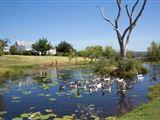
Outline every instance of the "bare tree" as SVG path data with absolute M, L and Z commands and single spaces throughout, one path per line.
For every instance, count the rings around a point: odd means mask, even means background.
M 135 10 L 140 0 L 135 0 L 135 2 L 131 8 L 131 9 L 129 12 L 128 5 L 125 6 L 125 8 L 127 15 L 129 19 L 129 25 L 123 30 L 125 31 L 120 31 L 119 28 L 119 23 L 120 25 L 119 20 L 121 15 L 122 9 L 122 0 L 116 0 L 116 5 L 117 3 L 118 10 L 116 18 L 112 21 L 106 17 L 104 13 L 104 9 L 103 7 L 99 7 L 98 5 L 98 7 L 104 20 L 110 24 L 111 24 L 111 25 L 115 31 L 117 36 L 117 39 L 119 44 L 120 50 L 120 54 L 122 58 L 125 58 L 126 57 L 127 47 L 130 40 L 130 38 L 133 28 L 135 28 L 137 22 L 142 14 L 146 4 L 147 0 L 144 0 L 140 2 L 142 2 L 142 5 L 140 9 L 137 13 L 137 15 L 133 15 L 135 14 Z M 136 17 L 133 17 L 134 16 Z

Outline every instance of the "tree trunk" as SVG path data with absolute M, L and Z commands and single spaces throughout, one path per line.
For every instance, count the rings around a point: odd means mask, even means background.
M 127 48 L 125 46 L 122 42 L 120 44 L 119 42 L 120 50 L 120 54 L 122 59 L 125 59 L 126 57 Z

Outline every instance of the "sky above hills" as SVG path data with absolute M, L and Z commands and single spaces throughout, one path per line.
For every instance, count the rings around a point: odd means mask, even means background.
M 71 43 L 76 49 L 80 50 L 90 45 L 108 45 L 112 46 L 116 49 L 120 49 L 119 48 L 115 33 L 111 26 L 103 20 L 97 7 L 97 5 L 104 6 L 106 16 L 113 20 L 116 15 L 117 6 L 116 5 L 115 0 L 51 0 L 4 0 L 0 0 L 0 34 L 0 38 L 9 38 L 12 44 L 17 40 L 24 41 L 27 46 L 29 46 L 34 42 L 40 38 L 45 37 L 53 44 L 56 45 L 61 41 L 64 40 Z M 136 27 L 133 31 L 129 45 L 129 50 L 140 51 L 145 51 L 149 45 L 153 41 L 160 42 L 160 9 L 160 1 L 156 0 L 148 0 L 146 8 Z M 128 25 L 128 19 L 126 15 L 125 9 L 123 9 L 121 19 L 121 29 Z M 125 7 L 125 4 L 133 5 L 133 0 L 127 0 L 123 2 L 123 7 Z M 139 5 L 137 9 L 141 8 L 139 3 Z

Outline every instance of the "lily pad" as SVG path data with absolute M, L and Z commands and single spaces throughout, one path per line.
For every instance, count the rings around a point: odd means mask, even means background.
M 39 96 L 45 96 L 45 94 L 41 94 L 43 93 L 39 94 L 37 95 Z
M 31 93 L 31 91 L 23 91 L 22 93 L 26 95 L 32 94 Z
M 50 113 L 52 112 L 52 109 L 45 109 L 45 112 Z
M 20 99 L 22 97 L 14 96 L 11 98 L 14 100 Z
M 51 98 L 48 100 L 53 101 L 57 100 L 55 99 L 57 98 Z
M 21 101 L 19 100 L 12 100 L 13 103 L 19 103 Z
M 14 117 L 16 118 L 12 118 L 12 120 L 23 120 L 23 118 L 19 117 Z
M 8 114 L 7 113 L 7 111 L 0 111 L 0 115 Z
M 24 113 L 19 116 L 23 118 L 27 118 L 32 114 L 28 113 Z
M 44 96 L 48 97 L 53 95 L 52 94 L 47 94 Z

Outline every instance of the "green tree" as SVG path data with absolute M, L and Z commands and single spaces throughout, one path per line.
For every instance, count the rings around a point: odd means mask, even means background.
M 77 64 L 77 51 L 74 49 L 70 49 L 69 54 L 69 58 L 70 62 L 74 57 L 75 59 Z
M 74 49 L 73 47 L 70 43 L 63 41 L 61 41 L 56 47 L 57 52 L 62 54 L 63 55 L 69 55 L 70 51 Z
M 80 56 L 84 58 L 85 62 L 86 62 L 88 55 L 87 56 L 87 51 L 85 50 L 81 50 L 79 54 L 80 54 Z
M 8 44 L 9 40 L 7 39 L 0 39 L 0 55 L 4 54 L 3 53 L 4 47 L 8 46 Z
M 38 41 L 33 44 L 32 45 L 32 49 L 38 52 L 41 52 L 42 55 L 46 55 L 46 52 L 52 48 L 52 44 L 51 46 L 50 42 L 48 42 L 47 38 L 42 38 L 38 40 Z
M 150 61 L 156 62 L 160 61 L 160 44 L 159 43 L 155 43 L 154 40 L 148 48 L 147 51 L 147 59 Z
M 9 52 L 13 55 L 17 54 L 17 50 L 15 45 L 12 45 L 10 48 Z
M 103 56 L 107 59 L 114 59 L 116 56 L 116 51 L 111 47 L 113 46 L 106 46 L 103 51 Z
M 102 56 L 103 48 L 102 46 L 96 45 L 97 46 L 92 46 L 86 47 L 85 52 L 86 50 L 87 58 L 88 56 L 91 60 L 91 63 L 95 57 L 95 59 L 97 59 L 101 57 Z

